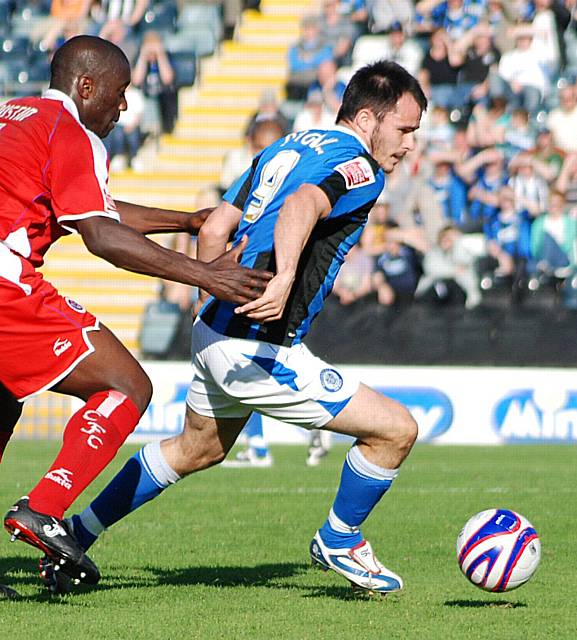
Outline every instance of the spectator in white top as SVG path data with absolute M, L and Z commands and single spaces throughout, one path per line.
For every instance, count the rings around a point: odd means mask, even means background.
M 423 58 L 423 50 L 413 39 L 407 38 L 405 30 L 401 22 L 395 22 L 391 26 L 387 40 L 385 41 L 381 57 L 396 62 L 408 71 L 413 75 L 417 74 Z
M 308 94 L 306 102 L 303 109 L 296 116 L 293 127 L 293 131 L 300 131 L 310 129 L 324 129 L 329 128 L 334 125 L 335 117 L 334 113 L 328 110 L 324 103 L 323 96 L 320 91 L 313 91 Z
M 572 153 L 577 152 L 577 92 L 576 87 L 571 84 L 560 89 L 558 94 L 559 100 L 559 106 L 551 110 L 547 119 L 547 127 L 552 133 L 555 146 L 567 153 Z
M 368 0 L 367 4 L 369 17 L 369 25 L 372 33 L 388 33 L 391 29 L 393 24 L 398 23 L 402 24 L 405 29 L 410 30 L 412 27 L 415 11 L 414 4 L 411 0 Z
M 506 96 L 512 108 L 518 107 L 525 108 L 533 117 L 538 112 L 547 89 L 548 81 L 543 69 L 542 60 L 533 46 L 533 34 L 530 27 L 522 27 L 516 31 L 515 48 L 503 54 L 499 63 L 497 74 L 490 78 L 492 96 Z

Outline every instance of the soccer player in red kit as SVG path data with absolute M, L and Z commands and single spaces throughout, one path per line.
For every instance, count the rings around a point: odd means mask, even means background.
M 139 364 L 115 336 L 79 303 L 59 293 L 38 271 L 50 246 L 62 235 L 78 232 L 89 251 L 120 268 L 200 287 L 225 300 L 241 303 L 257 298 L 272 275 L 239 267 L 238 260 L 244 244 L 206 264 L 165 248 L 147 238 L 145 234 L 172 231 L 197 232 L 210 211 L 189 213 L 143 207 L 113 200 L 109 192 L 106 150 L 101 139 L 108 135 L 126 105 L 124 93 L 130 82 L 130 65 L 121 50 L 109 42 L 92 36 L 78 36 L 66 42 L 53 56 L 50 87 L 43 97 L 18 98 L 0 106 L 0 416 L 0 459 L 21 412 L 21 402 L 46 389 L 81 398 L 86 404 L 67 421 L 60 453 L 37 485 L 5 514 L 4 526 L 13 536 L 40 549 L 69 576 L 91 584 L 99 580 L 98 568 L 85 554 L 63 518 L 67 508 L 110 461 L 136 425 L 151 399 L 151 382 Z

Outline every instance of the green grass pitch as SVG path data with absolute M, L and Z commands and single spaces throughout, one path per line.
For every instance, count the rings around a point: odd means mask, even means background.
M 308 542 L 331 506 L 346 448 L 339 444 L 319 468 L 306 468 L 304 446 L 273 446 L 275 465 L 269 469 L 212 469 L 184 481 L 107 532 L 90 553 L 103 572 L 102 582 L 95 588 L 78 587 L 72 595 L 51 598 L 42 591 L 35 571 L 36 551 L 23 543 L 10 544 L 8 534 L 0 535 L 0 575 L 23 595 L 19 601 L 0 601 L 0 626 L 10 640 L 92 639 L 105 640 L 255 639 L 406 640 L 577 639 L 577 519 L 576 450 L 572 446 L 447 447 L 417 445 L 395 484 L 363 528 L 383 562 L 402 575 L 406 586 L 402 593 L 373 598 L 353 596 L 347 582 L 335 574 L 312 569 L 308 557 Z M 503 594 L 489 594 L 471 586 L 460 573 L 455 558 L 455 541 L 461 527 L 474 512 L 493 507 L 511 508 L 529 517 L 542 540 L 542 563 L 532 580 L 518 590 Z M 57 450 L 55 443 L 16 441 L 10 445 L 0 470 L 0 503 L 3 512 L 35 483 Z M 80 498 L 78 508 L 83 506 L 136 448 L 126 446 L 102 476 Z

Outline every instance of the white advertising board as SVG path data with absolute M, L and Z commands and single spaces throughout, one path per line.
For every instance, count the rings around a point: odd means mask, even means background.
M 406 405 L 419 425 L 419 440 L 443 444 L 577 443 L 577 370 L 567 369 L 488 368 L 341 366 L 340 370 L 354 374 L 366 384 Z M 178 433 L 182 427 L 190 370 L 189 363 L 144 362 L 144 367 L 152 379 L 154 390 L 153 401 L 130 440 L 138 441 L 162 438 Z M 267 439 L 271 442 L 298 443 L 306 442 L 306 433 L 298 428 L 265 418 L 263 422 Z

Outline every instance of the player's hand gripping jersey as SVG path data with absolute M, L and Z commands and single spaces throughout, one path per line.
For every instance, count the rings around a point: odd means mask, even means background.
M 71 99 L 60 91 L 49 90 L 43 98 L 33 97 L 14 100 L 0 106 L 0 379 L 19 400 L 52 386 L 93 350 L 85 332 L 98 327 L 98 321 L 80 305 L 59 295 L 55 288 L 43 279 L 37 268 L 42 265 L 45 253 L 58 238 L 71 232 L 74 221 L 93 216 L 104 216 L 119 219 L 107 186 L 108 173 L 105 147 L 99 138 L 80 123 L 77 108 Z
M 316 185 L 326 194 L 332 206 L 331 215 L 317 223 L 301 255 L 294 284 L 282 318 L 277 321 L 261 325 L 234 313 L 234 306 L 211 298 L 201 312 L 201 319 L 215 331 L 233 337 L 254 339 L 287 346 L 300 342 L 308 332 L 311 322 L 320 311 L 348 251 L 358 240 L 366 223 L 369 211 L 384 188 L 384 174 L 361 140 L 347 128 L 337 127 L 329 130 L 311 130 L 292 133 L 271 145 L 255 158 L 251 168 L 224 194 L 224 199 L 244 212 L 234 240 L 235 244 L 245 235 L 249 236 L 249 244 L 242 257 L 242 265 L 275 271 L 274 230 L 279 212 L 286 198 L 304 184 Z M 295 229 L 300 220 L 294 219 Z

